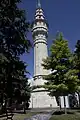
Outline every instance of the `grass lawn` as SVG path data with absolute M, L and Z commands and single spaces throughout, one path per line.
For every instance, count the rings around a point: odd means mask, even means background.
M 73 113 L 75 114 L 68 114 L 56 115 L 51 115 L 53 116 L 49 119 L 51 120 L 80 120 L 80 113 L 78 112 Z

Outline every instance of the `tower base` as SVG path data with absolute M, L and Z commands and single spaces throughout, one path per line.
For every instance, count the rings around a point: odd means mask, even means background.
M 57 105 L 56 98 L 54 97 L 50 97 L 48 94 L 50 93 L 44 90 L 46 89 L 40 89 L 42 88 L 38 89 L 40 88 L 36 89 L 34 89 L 36 90 L 32 92 L 34 93 L 31 93 L 30 105 L 29 108 L 54 108 L 59 107 Z

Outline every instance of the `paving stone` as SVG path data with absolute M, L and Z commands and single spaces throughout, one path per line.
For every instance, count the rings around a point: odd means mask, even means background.
M 52 116 L 49 114 L 36 114 L 38 115 L 33 115 L 33 116 L 29 118 L 25 118 L 24 120 L 50 120 L 48 119 Z

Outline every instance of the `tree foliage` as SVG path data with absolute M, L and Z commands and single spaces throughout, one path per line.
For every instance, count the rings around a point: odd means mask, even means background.
M 45 83 L 45 88 L 46 88 L 50 91 L 50 95 L 56 95 L 60 96 L 61 95 L 65 95 L 67 94 L 76 92 L 78 88 L 78 83 L 79 81 L 77 76 L 77 72 L 74 68 L 73 56 L 68 46 L 68 41 L 64 39 L 63 35 L 61 34 L 63 33 L 57 33 L 56 38 L 53 42 L 53 43 L 50 49 L 50 56 L 43 60 L 44 63 L 42 64 L 44 67 L 46 69 L 51 71 L 51 74 L 44 76 L 44 79 L 48 80 L 47 81 L 47 83 Z
M 2 99 L 2 103 L 4 99 L 6 99 L 11 98 L 11 102 L 12 104 L 12 100 L 15 96 L 15 99 L 18 99 L 16 98 L 19 94 L 21 98 L 25 93 L 25 97 L 27 97 L 28 102 L 30 97 L 29 91 L 30 93 L 29 86 L 27 80 L 28 79 L 25 74 L 26 73 L 26 69 L 27 65 L 22 61 L 20 60 L 20 56 L 24 54 L 25 52 L 29 52 L 29 50 L 31 46 L 30 40 L 28 40 L 27 35 L 28 30 L 29 26 L 29 24 L 26 19 L 24 10 L 19 9 L 17 5 L 22 0 L 1 0 L 0 3 L 0 92 L 1 96 L 0 96 Z
M 78 40 L 76 44 L 76 49 L 74 53 L 74 56 L 75 66 L 78 71 L 78 77 L 80 80 L 80 40 Z

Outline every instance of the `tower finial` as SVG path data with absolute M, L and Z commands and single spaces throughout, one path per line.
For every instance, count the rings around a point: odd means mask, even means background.
M 38 8 L 41 8 L 41 5 L 40 0 L 38 0 Z

